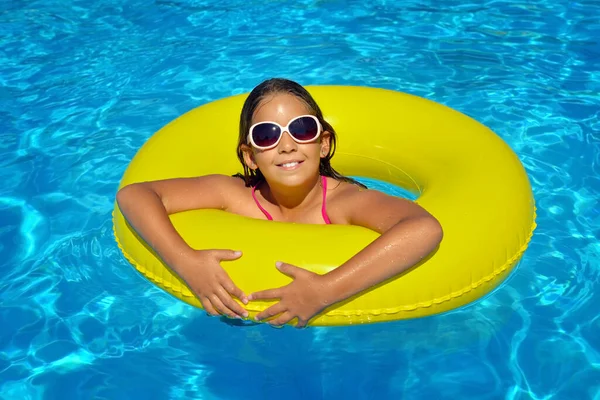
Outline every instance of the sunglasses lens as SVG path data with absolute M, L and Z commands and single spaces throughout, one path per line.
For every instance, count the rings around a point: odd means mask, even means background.
M 275 144 L 279 138 L 281 131 L 279 127 L 273 124 L 269 123 L 264 123 L 255 126 L 252 131 L 252 138 L 255 144 L 259 147 L 269 147 Z
M 316 120 L 310 117 L 302 117 L 295 120 L 290 124 L 289 129 L 290 133 L 298 140 L 303 141 L 308 141 L 312 140 L 316 138 L 319 132 L 319 128 L 318 124 Z

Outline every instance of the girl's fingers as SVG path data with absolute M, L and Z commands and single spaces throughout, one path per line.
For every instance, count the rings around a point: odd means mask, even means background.
M 242 290 L 235 285 L 231 279 L 227 276 L 221 284 L 230 295 L 236 297 L 245 304 L 247 304 L 248 300 L 246 296 Z
M 242 317 L 244 318 L 248 317 L 248 312 L 234 300 L 231 296 L 225 289 L 226 288 L 221 287 L 216 294 L 221 301 L 223 305 L 236 314 L 236 316 Z
M 298 321 L 296 325 L 294 326 L 297 328 L 305 328 L 308 322 L 308 320 L 305 320 L 298 318 Z
M 251 293 L 248 297 L 248 299 L 252 301 L 255 300 L 260 300 L 279 299 L 281 295 L 281 288 L 277 288 L 273 289 L 269 289 L 253 293 Z
M 205 311 L 212 316 L 218 316 L 219 312 L 215 310 L 210 300 L 206 297 L 203 297 L 199 299 Z
M 256 315 L 255 318 L 257 321 L 270 318 L 281 313 L 286 311 L 286 307 L 279 302 Z
M 293 314 L 287 311 L 282 314 L 276 318 L 268 322 L 270 325 L 277 326 L 281 326 L 287 323 L 294 318 Z
M 223 304 L 223 303 L 215 293 L 214 295 L 210 297 L 210 300 L 214 307 L 222 314 L 227 316 L 231 318 L 235 318 L 238 316 L 233 311 Z

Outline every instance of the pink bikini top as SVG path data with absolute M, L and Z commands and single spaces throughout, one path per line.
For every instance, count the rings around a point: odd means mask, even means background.
M 323 196 L 321 213 L 324 220 L 326 224 L 332 224 L 326 212 L 326 198 L 327 184 L 327 180 L 325 176 L 321 176 L 321 181 L 323 189 Z M 273 220 L 272 216 L 261 206 L 255 194 L 256 185 L 252 187 L 252 196 L 258 207 L 261 210 L 268 220 Z

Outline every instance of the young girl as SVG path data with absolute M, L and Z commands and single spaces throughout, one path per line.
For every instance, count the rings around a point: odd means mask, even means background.
M 239 139 L 237 153 L 245 173 L 233 176 L 215 175 L 137 183 L 122 188 L 117 195 L 118 206 L 129 223 L 174 272 L 178 274 L 198 297 L 205 310 L 212 315 L 224 314 L 232 318 L 247 317 L 248 313 L 232 296 L 236 297 L 245 305 L 250 301 L 262 299 L 279 299 L 277 303 L 257 315 L 256 319 L 278 326 L 297 319 L 296 327 L 304 327 L 309 320 L 327 307 L 363 291 L 406 270 L 428 255 L 442 240 L 442 229 L 436 219 L 414 202 L 367 189 L 359 183 L 336 172 L 329 164 L 335 152 L 336 134 L 333 128 L 323 117 L 321 110 L 309 93 L 297 83 L 282 79 L 271 79 L 260 84 L 247 97 L 241 113 Z M 220 265 L 220 261 L 238 259 L 242 253 L 231 250 L 195 250 L 188 246 L 172 225 L 167 215 L 187 210 L 202 208 L 219 209 L 249 217 L 279 221 L 313 224 L 349 224 L 362 226 L 380 233 L 379 237 L 342 265 L 323 276 L 279 261 L 275 267 L 294 280 L 288 285 L 246 295 L 234 284 Z

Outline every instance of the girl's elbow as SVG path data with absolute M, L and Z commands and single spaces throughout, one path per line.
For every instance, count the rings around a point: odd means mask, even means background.
M 436 218 L 432 217 L 431 218 L 432 220 L 431 224 L 432 236 L 437 240 L 435 241 L 439 244 L 442 240 L 444 235 L 443 228 L 441 224 Z
M 126 185 L 117 191 L 116 198 L 117 204 L 121 207 L 131 201 L 136 197 L 139 190 L 144 183 L 133 183 Z
M 118 190 L 116 196 L 116 202 L 118 206 L 118 207 L 122 212 L 126 206 L 131 190 L 130 186 L 124 186 L 124 187 Z
M 431 215 L 427 215 L 421 219 L 421 228 L 425 234 L 428 239 L 436 246 L 442 241 L 444 234 L 442 226 L 440 222 L 436 218 Z

